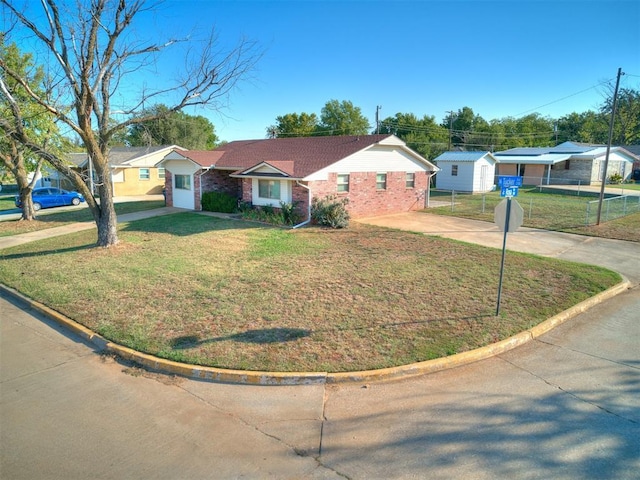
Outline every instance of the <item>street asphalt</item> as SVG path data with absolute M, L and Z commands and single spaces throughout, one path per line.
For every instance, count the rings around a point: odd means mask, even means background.
M 632 284 L 628 290 L 589 309 L 547 333 L 519 347 L 484 360 L 427 375 L 386 382 L 276 386 L 242 385 L 208 382 L 152 373 L 121 363 L 10 296 L 0 296 L 0 479 L 263 479 L 423 479 L 638 479 L 640 462 L 640 244 L 526 229 L 509 235 L 507 248 L 606 266 L 623 274 Z M 454 238 L 495 247 L 501 246 L 502 233 L 489 224 L 419 213 L 410 213 L 363 220 L 370 223 Z

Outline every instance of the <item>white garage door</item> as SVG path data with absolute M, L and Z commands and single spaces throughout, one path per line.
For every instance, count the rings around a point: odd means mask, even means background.
M 173 206 L 175 207 L 193 210 L 195 209 L 195 204 L 193 188 L 193 175 L 174 175 L 173 196 Z

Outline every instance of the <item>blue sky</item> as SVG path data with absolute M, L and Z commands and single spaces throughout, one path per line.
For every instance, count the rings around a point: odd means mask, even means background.
M 232 94 L 228 107 L 222 113 L 197 111 L 211 119 L 221 140 L 265 138 L 267 126 L 274 124 L 277 116 L 294 112 L 319 113 L 330 99 L 352 101 L 374 125 L 376 106 L 381 106 L 381 119 L 400 112 L 434 116 L 439 123 L 449 111 L 467 106 L 487 120 L 536 112 L 552 118 L 596 108 L 603 100 L 603 81 L 614 79 L 620 66 L 626 74 L 621 85 L 640 89 L 640 2 L 611 0 L 501 1 L 480 0 L 416 1 L 371 0 L 351 1 L 251 1 L 165 0 L 161 10 L 148 14 L 143 24 L 136 24 L 138 38 L 151 37 L 154 41 L 217 29 L 222 47 L 232 46 L 242 35 L 258 42 L 265 53 L 251 79 Z M 167 54 L 157 66 L 157 79 L 172 79 L 181 59 Z
M 381 105 L 381 119 L 399 112 L 434 116 L 439 123 L 448 111 L 468 106 L 487 120 L 536 112 L 552 118 L 596 108 L 603 100 L 603 87 L 590 88 L 615 77 L 619 66 L 626 73 L 622 85 L 636 88 L 640 86 L 640 1 L 491 1 L 487 0 L 465 1 L 234 1 L 222 2 L 169 0 L 165 6 L 176 14 L 173 19 L 183 26 L 194 21 L 193 11 L 200 27 L 214 25 L 224 41 L 231 41 L 241 35 L 257 40 L 266 49 L 252 82 L 244 85 L 232 95 L 226 118 L 209 114 L 220 138 L 226 140 L 264 138 L 267 126 L 275 123 L 276 116 L 294 112 L 318 113 L 329 99 L 350 100 L 374 125 L 376 105 Z

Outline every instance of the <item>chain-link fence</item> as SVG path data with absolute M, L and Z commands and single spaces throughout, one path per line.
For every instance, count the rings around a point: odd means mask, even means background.
M 596 224 L 599 199 L 598 192 L 584 191 L 579 193 L 575 191 L 553 191 L 553 193 L 542 191 L 537 187 L 520 188 L 516 200 L 524 210 L 524 226 L 536 228 L 553 229 L 561 229 L 579 227 Z M 458 216 L 486 221 L 493 221 L 495 208 L 503 199 L 498 191 L 481 194 L 475 194 L 438 190 L 431 190 L 430 208 L 441 214 Z M 640 212 L 640 191 L 636 191 L 634 195 L 614 196 L 607 196 L 603 202 L 600 221 L 604 222 L 635 213 Z
M 600 221 L 605 222 L 631 214 L 640 212 L 640 195 L 636 196 L 628 195 L 621 195 L 604 199 L 600 211 Z M 585 220 L 585 225 L 592 225 L 597 223 L 599 204 L 599 200 L 587 201 Z

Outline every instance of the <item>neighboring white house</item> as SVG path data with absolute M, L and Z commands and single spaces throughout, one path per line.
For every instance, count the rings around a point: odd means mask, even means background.
M 565 142 L 553 147 L 528 147 L 516 148 L 494 153 L 498 163 L 497 169 L 499 175 L 518 175 L 524 177 L 524 183 L 529 185 L 548 184 L 598 184 L 615 174 L 620 175 L 624 180 L 631 177 L 634 161 L 638 161 L 638 157 L 623 147 L 611 146 L 606 175 L 604 169 L 607 148 L 603 145 L 593 145 L 574 142 Z
M 436 178 L 436 187 L 439 189 L 460 191 L 465 192 L 480 193 L 490 191 L 496 187 L 494 182 L 496 159 L 491 152 L 484 151 L 450 151 L 444 153 L 437 157 L 434 161 L 440 170 Z

